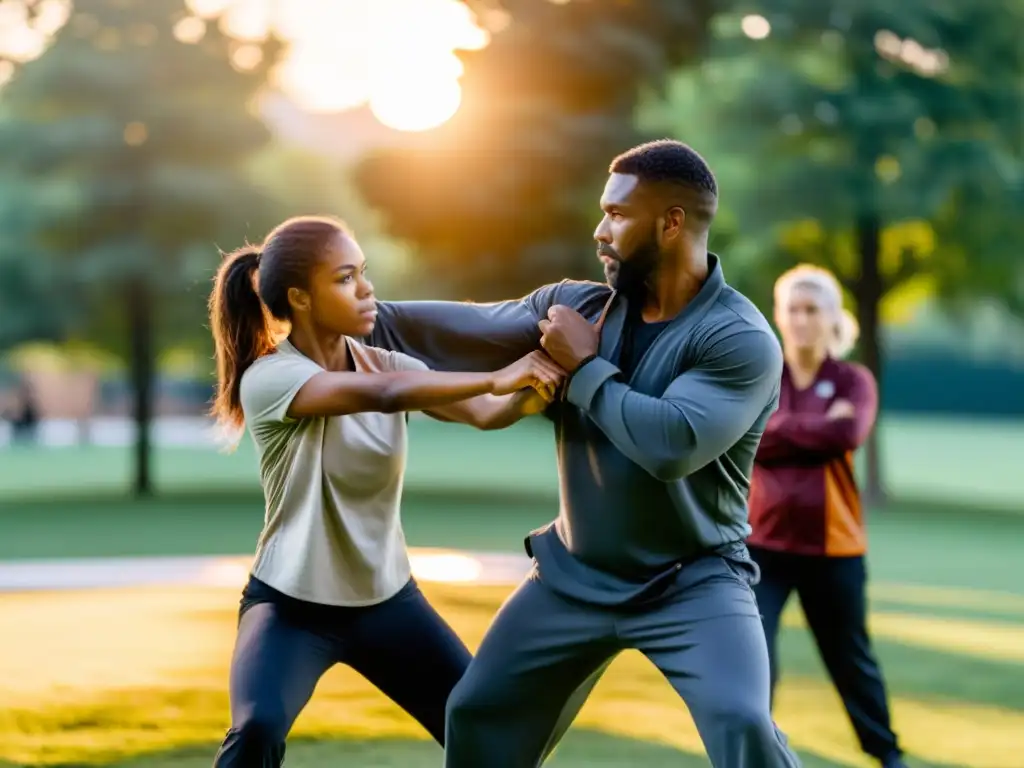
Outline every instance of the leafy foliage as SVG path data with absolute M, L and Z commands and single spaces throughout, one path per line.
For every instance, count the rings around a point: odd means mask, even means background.
M 148 491 L 148 424 L 152 408 L 152 383 L 157 331 L 172 339 L 195 318 L 207 291 L 187 291 L 208 275 L 217 262 L 215 243 L 241 241 L 249 224 L 264 211 L 264 196 L 249 183 L 244 164 L 271 139 L 269 132 L 250 107 L 281 47 L 273 37 L 260 45 L 237 42 L 189 17 L 183 0 L 77 0 L 70 18 L 41 57 L 23 66 L 0 96 L 0 171 L 7 186 L 19 191 L 18 224 L 1 245 L 22 260 L 47 260 L 55 269 L 62 295 L 75 296 L 79 334 L 122 341 L 111 345 L 130 355 L 139 437 L 136 486 L 139 491 Z
M 597 203 L 610 159 L 645 138 L 633 121 L 641 84 L 659 84 L 671 68 L 700 54 L 713 3 L 670 0 L 606 3 L 571 2 L 562 4 L 529 0 L 503 2 L 505 28 L 495 32 L 488 48 L 464 54 L 464 106 L 451 122 L 425 135 L 418 146 L 381 152 L 367 159 L 358 170 L 356 180 L 367 201 L 382 210 L 391 233 L 420 245 L 427 264 L 460 294 L 479 299 L 506 297 L 567 276 L 590 277 L 599 274 L 590 236 L 599 217 Z

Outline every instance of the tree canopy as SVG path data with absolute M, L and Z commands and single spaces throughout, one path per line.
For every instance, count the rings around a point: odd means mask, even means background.
M 427 271 L 441 276 L 448 289 L 478 299 L 505 297 L 566 276 L 587 277 L 599 275 L 591 235 L 599 217 L 598 200 L 610 160 L 646 137 L 633 120 L 641 84 L 658 85 L 673 67 L 697 57 L 702 49 L 713 3 L 658 0 L 642 3 L 557 3 L 512 0 L 502 3 L 504 28 L 494 31 L 489 47 L 460 54 L 465 66 L 463 107 L 449 123 L 423 136 L 416 146 L 375 153 L 357 169 L 357 184 L 369 203 L 381 209 L 390 232 L 418 244 Z
M 119 339 L 131 358 L 142 454 L 146 451 L 156 333 L 173 340 L 185 317 L 194 323 L 207 293 L 207 279 L 217 261 L 215 244 L 240 242 L 264 212 L 264 196 L 248 180 L 245 163 L 270 140 L 270 133 L 253 110 L 253 101 L 280 49 L 273 37 L 260 44 L 238 42 L 189 15 L 183 0 L 76 0 L 72 14 L 43 55 L 21 67 L 0 95 L 0 169 L 6 188 L 18 190 L 21 223 L 3 243 L 5 250 L 25 260 L 49 259 L 62 297 L 71 297 L 79 332 Z M 148 490 L 147 458 L 140 454 L 137 483 L 140 490 Z

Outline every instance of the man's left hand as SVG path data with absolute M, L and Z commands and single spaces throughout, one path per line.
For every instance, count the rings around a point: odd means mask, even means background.
M 592 324 L 576 311 L 564 305 L 555 305 L 548 310 L 548 318 L 537 323 L 542 333 L 541 345 L 551 358 L 568 372 L 573 372 L 583 360 L 597 354 L 603 314 L 597 324 Z

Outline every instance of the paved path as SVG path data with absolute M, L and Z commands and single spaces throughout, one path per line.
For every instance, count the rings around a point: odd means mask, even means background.
M 180 447 L 200 447 L 215 448 L 221 445 L 221 440 L 212 420 L 204 416 L 162 416 L 154 419 L 151 424 L 151 440 L 157 446 Z M 88 420 L 89 441 L 93 446 L 120 447 L 133 445 L 136 431 L 134 421 L 128 418 L 112 416 L 97 416 Z M 80 444 L 81 436 L 78 422 L 68 419 L 48 419 L 40 422 L 37 433 L 38 444 L 47 447 L 66 447 Z M 11 441 L 12 434 L 9 423 L 0 418 L 0 449 Z M 409 415 L 414 418 L 428 418 L 424 414 L 417 412 Z
M 0 592 L 140 586 L 214 586 L 241 587 L 246 579 L 251 561 L 251 556 L 216 556 L 209 557 L 102 558 L 12 561 L 0 562 Z M 472 553 L 441 549 L 413 549 L 411 554 L 414 576 L 422 582 L 467 583 L 486 585 L 511 585 L 516 583 L 528 572 L 529 562 L 525 555 L 497 553 Z

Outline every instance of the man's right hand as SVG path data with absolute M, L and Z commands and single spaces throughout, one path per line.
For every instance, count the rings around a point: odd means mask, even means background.
M 493 378 L 494 384 L 492 392 L 495 395 L 511 394 L 523 389 L 533 388 L 548 402 L 552 402 L 566 375 L 565 371 L 541 351 L 533 351 L 511 365 L 494 373 Z

